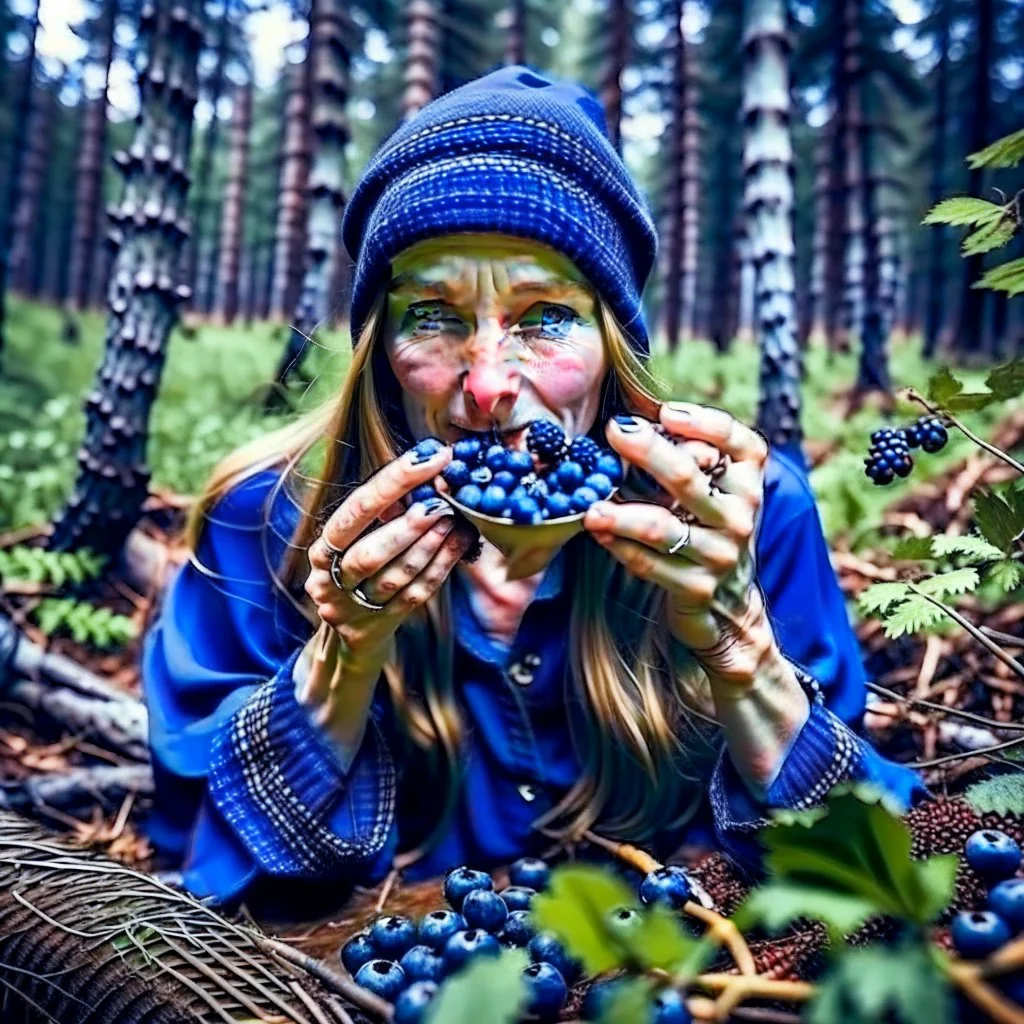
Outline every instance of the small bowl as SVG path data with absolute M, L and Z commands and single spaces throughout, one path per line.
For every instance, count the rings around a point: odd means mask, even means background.
M 582 512 L 536 524 L 519 524 L 472 510 L 456 500 L 453 495 L 438 488 L 438 493 L 478 529 L 482 536 L 500 550 L 507 560 L 506 575 L 507 580 L 521 579 L 536 573 L 548 563 L 553 554 L 574 536 L 584 530 L 583 521 L 586 513 Z M 614 496 L 619 488 L 614 488 L 605 501 Z

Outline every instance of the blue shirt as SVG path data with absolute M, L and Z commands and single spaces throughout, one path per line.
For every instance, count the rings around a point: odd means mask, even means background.
M 284 489 L 273 495 L 277 472 L 265 470 L 237 486 L 214 506 L 200 537 L 198 559 L 208 573 L 187 562 L 174 578 L 143 648 L 143 682 L 148 708 L 157 800 L 147 829 L 157 847 L 183 860 L 185 883 L 196 895 L 222 901 L 265 895 L 271 905 L 324 907 L 325 879 L 339 897 L 353 884 L 375 884 L 386 873 L 396 852 L 422 840 L 439 813 L 438 784 L 413 761 L 399 736 L 383 685 L 379 685 L 365 739 L 347 769 L 295 698 L 291 667 L 313 628 L 272 582 L 268 565 L 278 565 L 299 515 Z M 755 800 L 723 751 L 713 765 L 701 811 L 684 830 L 656 837 L 651 852 L 664 857 L 683 840 L 710 839 L 748 867 L 757 863 L 756 835 L 770 807 L 809 806 L 846 778 L 870 781 L 890 791 L 905 807 L 925 791 L 912 771 L 884 759 L 855 733 L 866 699 L 863 662 L 831 563 L 811 488 L 801 465 L 775 450 L 766 465 L 764 506 L 756 538 L 758 574 L 777 641 L 812 700 L 810 715 L 763 800 Z M 510 648 L 499 647 L 481 630 L 457 572 L 453 574 L 454 680 L 466 731 L 462 754 L 462 780 L 449 827 L 436 845 L 406 873 L 412 878 L 435 876 L 457 863 L 488 867 L 543 848 L 548 842 L 530 824 L 571 786 L 582 770 L 569 733 L 575 711 L 564 686 L 571 590 L 563 551 L 548 567 Z

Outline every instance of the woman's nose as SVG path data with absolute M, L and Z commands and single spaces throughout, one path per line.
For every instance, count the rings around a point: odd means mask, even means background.
M 470 406 L 493 419 L 498 419 L 511 410 L 518 395 L 520 383 L 520 375 L 514 361 L 506 359 L 503 343 L 504 331 L 499 326 L 492 330 L 485 329 L 481 331 L 471 347 L 470 354 L 471 363 L 462 387 Z

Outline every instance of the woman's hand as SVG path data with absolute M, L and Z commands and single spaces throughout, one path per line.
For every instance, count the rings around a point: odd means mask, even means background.
M 662 404 L 658 417 L 665 436 L 650 421 L 638 416 L 613 418 L 605 429 L 611 446 L 629 463 L 649 473 L 676 503 L 675 512 L 660 504 L 630 500 L 597 502 L 588 510 L 583 526 L 633 574 L 663 588 L 668 596 L 668 626 L 673 636 L 691 650 L 710 674 L 740 686 L 753 679 L 755 669 L 774 643 L 755 581 L 755 533 L 764 493 L 764 469 L 769 446 L 762 436 L 721 409 L 681 402 Z M 710 456 L 725 457 L 724 472 L 714 480 L 701 469 L 709 468 Z M 686 535 L 680 512 L 690 521 L 689 540 L 673 554 L 667 553 Z

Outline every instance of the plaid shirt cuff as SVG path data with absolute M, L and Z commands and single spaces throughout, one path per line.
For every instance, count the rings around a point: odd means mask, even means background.
M 347 771 L 326 738 L 295 699 L 292 669 L 297 650 L 271 680 L 261 685 L 235 713 L 214 740 L 208 781 L 211 799 L 263 870 L 276 875 L 311 877 L 333 875 L 364 865 L 381 852 L 394 826 L 396 780 L 392 757 L 374 718 L 352 766 Z

